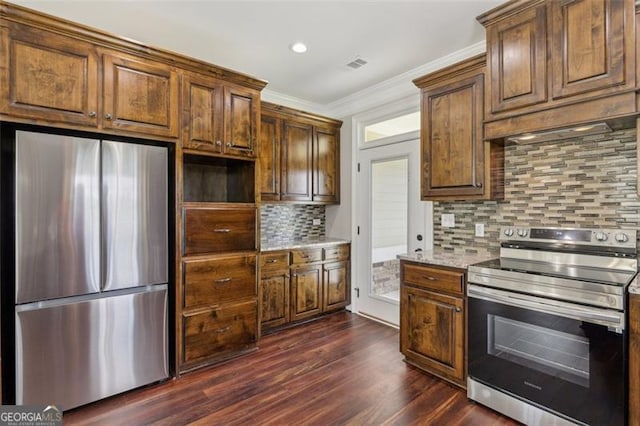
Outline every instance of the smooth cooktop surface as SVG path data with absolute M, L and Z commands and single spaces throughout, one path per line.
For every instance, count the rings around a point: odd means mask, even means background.
M 498 258 L 472 265 L 470 268 L 480 268 L 524 273 L 545 276 L 585 281 L 625 287 L 632 281 L 636 274 L 636 272 L 616 270 L 569 265 L 505 258 Z

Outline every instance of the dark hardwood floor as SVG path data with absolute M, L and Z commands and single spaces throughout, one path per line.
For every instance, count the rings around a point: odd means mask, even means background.
M 258 351 L 220 365 L 187 374 L 178 379 L 136 390 L 67 412 L 63 415 L 65 424 L 119 424 L 134 425 L 159 424 L 176 425 L 189 424 L 212 425 L 406 425 L 414 424 L 443 425 L 515 425 L 518 424 L 482 406 L 468 401 L 463 391 L 447 383 L 405 364 L 400 353 L 397 330 L 347 312 L 340 312 L 316 321 L 263 337 Z

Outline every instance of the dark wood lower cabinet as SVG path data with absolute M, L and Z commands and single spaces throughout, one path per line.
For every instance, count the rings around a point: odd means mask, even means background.
M 350 298 L 348 283 L 348 278 L 350 270 L 348 260 L 342 262 L 328 263 L 323 266 L 323 288 L 324 292 L 323 297 L 323 312 L 341 309 L 345 307 L 349 304 Z
M 199 311 L 184 315 L 183 323 L 184 335 L 184 363 L 210 362 L 214 359 L 223 359 L 254 347 L 257 339 L 257 310 L 256 301 L 252 300 L 218 308 Z
M 294 321 L 303 319 L 314 316 L 322 312 L 322 264 L 316 264 L 292 269 L 291 292 L 291 320 Z
M 344 309 L 350 302 L 350 244 L 339 244 L 320 248 L 304 248 L 262 253 L 260 263 L 261 267 L 259 295 L 260 303 L 260 322 L 262 332 L 269 332 L 295 322 L 312 319 L 326 313 Z
M 405 361 L 422 369 L 462 387 L 466 387 L 465 350 L 465 308 L 463 287 L 465 272 L 461 270 L 453 270 L 409 263 L 402 261 L 401 267 L 400 347 L 401 351 L 405 356 Z

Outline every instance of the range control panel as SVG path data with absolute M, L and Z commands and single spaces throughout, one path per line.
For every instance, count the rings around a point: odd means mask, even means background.
M 502 227 L 500 233 L 500 241 L 525 241 L 547 243 L 559 243 L 598 246 L 636 248 L 637 244 L 636 239 L 636 230 L 624 229 L 581 229 L 565 228 L 519 227 L 516 226 L 512 227 Z

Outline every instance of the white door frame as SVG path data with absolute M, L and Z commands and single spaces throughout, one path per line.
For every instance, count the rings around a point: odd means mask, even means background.
M 358 298 L 358 289 L 368 288 L 370 284 L 364 285 L 363 280 L 369 277 L 370 273 L 363 277 L 361 271 L 362 256 L 366 255 L 369 259 L 369 268 L 371 252 L 369 244 L 364 241 L 357 232 L 360 219 L 358 215 L 358 202 L 362 197 L 358 195 L 359 191 L 358 183 L 359 179 L 357 165 L 361 159 L 361 151 L 409 141 L 419 139 L 419 131 L 390 137 L 371 142 L 364 146 L 364 130 L 367 125 L 387 119 L 406 114 L 419 110 L 419 96 L 410 96 L 371 111 L 357 115 L 352 117 L 352 156 L 353 160 L 352 175 L 352 187 L 351 214 L 353 219 L 352 242 L 352 283 L 351 287 L 352 299 L 351 311 L 362 315 Z M 425 219 L 424 245 L 427 250 L 432 249 L 433 232 L 432 203 L 419 202 L 425 204 Z M 377 318 L 374 314 L 372 318 L 391 325 L 398 325 L 383 318 Z M 415 158 L 419 161 L 419 155 Z M 414 179 L 420 179 L 417 175 Z

